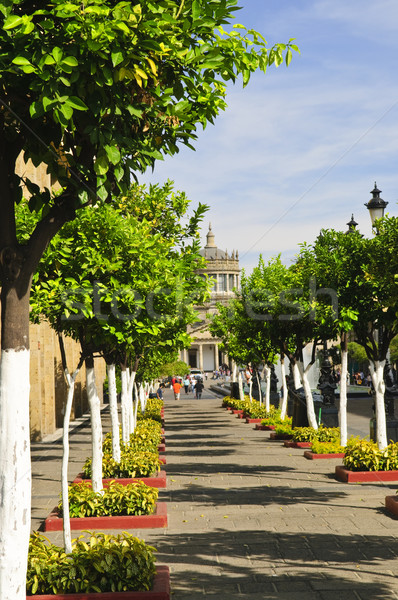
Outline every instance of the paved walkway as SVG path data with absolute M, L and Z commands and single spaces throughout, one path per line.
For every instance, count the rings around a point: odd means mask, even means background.
M 195 600 L 213 598 L 220 600 L 373 600 L 398 599 L 398 520 L 384 512 L 384 497 L 395 493 L 398 484 L 342 484 L 333 479 L 334 467 L 341 459 L 310 461 L 303 458 L 303 451 L 284 448 L 281 442 L 270 441 L 268 432 L 258 431 L 221 408 L 221 399 L 207 390 L 200 402 L 182 394 L 179 403 L 167 391 L 165 401 L 166 445 L 168 488 L 159 495 L 168 505 L 169 527 L 165 530 L 142 530 L 133 532 L 158 548 L 158 563 L 171 567 L 173 600 Z M 33 445 L 33 529 L 55 504 L 59 493 L 60 444 L 54 442 Z M 72 435 L 70 476 L 76 475 L 89 451 L 89 430 L 83 426 Z M 356 399 L 352 406 L 352 429 L 367 434 L 369 405 L 361 409 Z M 47 536 L 62 544 L 60 533 Z

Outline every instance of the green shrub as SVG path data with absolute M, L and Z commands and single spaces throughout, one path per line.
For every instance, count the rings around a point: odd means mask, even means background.
M 154 476 L 158 473 L 161 467 L 161 463 L 157 452 L 138 452 L 132 449 L 128 449 L 121 452 L 121 460 L 119 464 L 115 461 L 110 453 L 103 453 L 102 466 L 103 478 L 133 478 Z M 83 477 L 90 479 L 92 475 L 92 463 L 91 459 L 87 459 L 83 468 Z
M 277 435 L 293 435 L 293 430 L 291 426 L 291 419 L 289 416 L 289 422 L 282 422 L 279 424 L 275 425 L 275 430 L 274 430 Z
M 116 516 L 128 515 L 132 516 L 153 514 L 158 496 L 158 489 L 150 487 L 141 482 L 134 482 L 125 486 L 112 481 L 108 487 L 98 494 L 93 491 L 90 483 L 85 482 L 70 485 L 68 489 L 69 505 L 70 518 L 77 517 Z M 62 500 L 57 506 L 62 514 Z
M 323 441 L 315 440 L 312 443 L 311 449 L 314 454 L 337 454 L 345 452 L 345 447 L 341 446 L 339 441 L 321 442 Z
M 389 444 L 384 450 L 379 450 L 375 442 L 356 438 L 349 441 L 345 449 L 345 456 L 343 462 L 345 467 L 352 471 L 379 471 L 398 470 L 398 442 Z
M 317 429 L 310 427 L 298 427 L 294 428 L 293 435 L 293 440 L 300 442 L 313 442 L 314 440 L 323 441 L 321 442 L 335 441 L 340 439 L 340 432 L 338 428 L 327 428 L 322 425 Z
M 155 549 L 137 538 L 126 533 L 115 536 L 102 533 L 92 533 L 86 542 L 83 535 L 72 542 L 72 553 L 67 556 L 63 548 L 50 543 L 48 539 L 38 533 L 32 533 L 30 540 L 27 573 L 27 595 L 41 594 L 140 591 L 147 591 L 152 588 L 155 571 Z
M 261 425 L 263 425 L 272 426 L 270 425 L 276 426 L 281 424 L 290 426 L 291 427 L 292 422 L 292 418 L 287 416 L 282 420 L 281 417 L 281 411 L 278 409 L 274 409 L 274 411 L 270 411 L 269 416 L 268 416 L 261 421 Z
M 145 414 L 138 410 L 137 417 L 138 420 L 147 419 L 149 418 L 155 421 L 162 422 L 161 411 L 162 407 L 163 409 L 164 404 L 163 400 L 158 398 L 148 398 L 146 405 Z

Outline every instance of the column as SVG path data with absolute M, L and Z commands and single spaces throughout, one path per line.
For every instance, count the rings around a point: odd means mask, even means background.
M 198 347 L 199 357 L 199 368 L 202 372 L 203 370 L 203 348 L 201 343 Z
M 218 370 L 219 368 L 219 360 L 218 349 L 218 345 L 216 342 L 214 345 L 214 356 L 215 370 Z

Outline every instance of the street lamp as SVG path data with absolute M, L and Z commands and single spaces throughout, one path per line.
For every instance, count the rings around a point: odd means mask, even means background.
M 354 219 L 354 215 L 352 214 L 351 220 L 347 223 L 348 226 L 348 230 L 344 233 L 348 234 L 353 232 L 356 231 L 356 226 L 357 228 L 358 224 Z
M 378 189 L 375 181 L 374 189 L 370 192 L 373 196 L 371 200 L 367 203 L 365 205 L 369 211 L 370 216 L 372 224 L 372 228 L 374 228 L 376 220 L 384 217 L 384 211 L 388 203 L 381 198 L 380 197 L 381 190 Z
M 395 398 L 398 396 L 398 385 L 394 380 L 394 376 L 388 361 L 389 351 L 384 369 L 385 397 L 387 436 L 389 440 L 398 441 L 398 422 L 395 416 L 394 411 Z M 385 209 L 388 203 L 380 197 L 381 190 L 378 189 L 376 182 L 374 188 L 371 192 L 373 198 L 365 205 L 369 211 L 372 225 L 372 229 L 375 229 L 375 224 L 376 220 L 383 218 Z M 375 415 L 371 420 L 370 428 L 371 438 L 375 440 L 376 420 Z M 381 325 L 378 330 L 378 343 L 380 348 L 383 337 L 383 329 Z M 377 228 L 374 233 L 378 234 Z

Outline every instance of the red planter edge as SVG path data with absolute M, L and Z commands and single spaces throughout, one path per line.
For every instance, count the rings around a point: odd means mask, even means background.
M 312 444 L 311 442 L 298 442 L 290 440 L 289 441 L 285 441 L 284 444 L 285 447 L 294 448 L 311 448 Z
M 257 423 L 255 427 L 256 430 L 262 430 L 271 431 L 275 430 L 275 426 L 271 425 L 262 425 L 258 423 Z M 261 419 L 260 422 L 261 424 Z
M 93 593 L 83 593 L 43 595 L 26 596 L 27 600 L 170 600 L 170 572 L 168 566 L 161 565 L 156 567 L 156 572 L 154 578 L 153 586 L 152 590 L 140 592 L 136 591 L 132 592 L 115 592 Z
M 337 453 L 321 454 L 317 454 L 310 451 L 305 451 L 304 453 L 304 457 L 310 460 L 321 459 L 344 458 L 345 454 L 343 453 Z
M 160 502 L 156 504 L 155 512 L 151 515 L 131 516 L 114 516 L 71 518 L 70 521 L 71 530 L 77 530 L 92 529 L 96 530 L 111 529 L 124 529 L 163 528 L 167 527 L 167 506 L 165 502 Z M 57 506 L 46 519 L 44 523 L 44 531 L 61 531 L 63 528 L 63 520 L 59 515 Z
M 342 465 L 340 465 L 335 467 L 335 476 L 339 481 L 351 483 L 352 482 L 375 482 L 398 481 L 398 470 L 390 471 L 351 471 L 347 469 Z
M 132 483 L 141 481 L 147 485 L 151 487 L 160 488 L 166 488 L 167 484 L 166 477 L 166 471 L 161 470 L 157 476 L 148 477 L 128 478 L 107 478 L 102 480 L 104 488 L 108 487 L 111 481 L 114 481 L 119 484 L 123 485 L 127 485 Z M 91 482 L 91 479 L 84 479 L 81 472 L 74 480 L 73 483 Z

